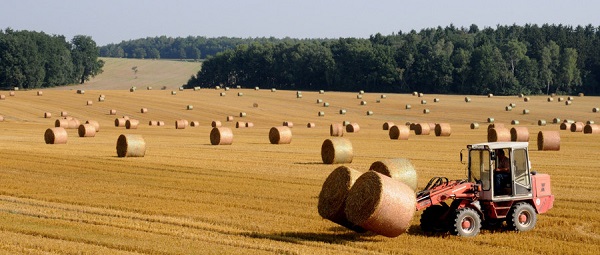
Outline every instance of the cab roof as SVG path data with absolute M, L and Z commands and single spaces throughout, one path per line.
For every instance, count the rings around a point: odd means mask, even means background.
M 467 148 L 472 149 L 488 149 L 492 150 L 497 149 L 507 149 L 505 148 L 518 149 L 527 148 L 529 143 L 527 142 L 490 142 L 486 143 L 482 143 L 467 145 Z

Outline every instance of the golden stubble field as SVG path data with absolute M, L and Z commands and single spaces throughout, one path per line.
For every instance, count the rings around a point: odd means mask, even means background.
M 470 96 L 471 102 L 465 103 L 464 96 L 388 94 L 386 99 L 380 99 L 380 94 L 367 92 L 361 100 L 353 93 L 303 91 L 303 98 L 296 98 L 296 91 L 233 89 L 227 91 L 211 89 L 177 91 L 175 96 L 168 90 L 147 90 L 138 86 L 138 91 L 116 90 L 86 90 L 84 95 L 71 90 L 44 90 L 43 96 L 36 96 L 36 91 L 18 91 L 0 101 L 0 113 L 5 119 L 0 125 L 0 254 L 345 254 L 463 254 L 600 254 L 600 136 L 561 131 L 561 150 L 557 152 L 537 152 L 536 137 L 538 130 L 559 130 L 557 123 L 538 128 L 537 119 L 546 119 L 550 124 L 553 118 L 600 122 L 600 113 L 592 113 L 592 107 L 600 107 L 599 97 L 575 97 L 572 105 L 546 101 L 546 96 L 533 96 L 529 103 L 516 96 L 498 97 Z M 344 135 L 353 142 L 354 161 L 346 166 L 365 172 L 373 161 L 399 157 L 410 159 L 417 169 L 421 189 L 432 176 L 446 176 L 452 179 L 465 178 L 466 168 L 459 162 L 459 153 L 468 143 L 486 142 L 486 120 L 489 116 L 509 125 L 511 120 L 519 120 L 521 125 L 529 128 L 532 169 L 551 175 L 556 202 L 552 211 L 539 217 L 534 231 L 520 233 L 504 230 L 492 232 L 485 229 L 473 239 L 445 235 L 427 236 L 419 228 L 420 211 L 416 213 L 408 232 L 395 238 L 354 233 L 320 217 L 317 212 L 318 195 L 324 180 L 336 166 L 321 164 L 320 146 L 329 136 L 329 124 L 346 120 L 360 124 L 360 132 Z M 76 130 L 68 130 L 69 137 L 67 145 L 45 145 L 43 133 L 59 117 L 43 118 L 44 111 L 59 116 L 61 110 L 82 121 L 90 119 L 99 121 L 101 128 L 94 138 L 78 138 Z M 417 136 L 412 133 L 408 141 L 391 140 L 381 126 L 386 120 L 401 124 L 408 122 L 449 122 L 452 126 L 451 137 Z M 127 133 L 143 135 L 148 146 L 144 158 L 117 158 L 115 146 L 118 136 Z M 229 146 L 211 146 L 209 138 L 211 120 L 219 120 L 234 131 L 234 143 Z M 271 145 L 267 136 L 271 127 L 282 125 L 283 120 L 294 122 L 292 143 L 288 145 Z M 114 119 L 124 115 L 139 119 L 142 124 L 135 130 L 114 127 Z M 236 116 L 235 120 L 254 122 L 254 128 L 235 129 L 235 122 L 225 122 L 227 115 Z M 175 130 L 176 119 L 201 122 L 199 127 Z M 164 120 L 165 127 L 148 126 L 148 120 Z M 470 122 L 480 122 L 479 130 L 469 130 Z M 508 113 L 503 108 L 511 102 L 518 106 Z M 329 103 L 329 108 L 316 103 L 317 98 Z M 99 94 L 107 96 L 105 102 L 96 101 Z M 307 122 L 316 122 L 316 128 L 306 128 Z M 109 109 L 117 109 L 117 115 L 108 115 Z M 431 109 L 431 114 L 422 114 L 424 108 Z M 348 110 L 345 115 L 338 114 L 341 108 Z M 147 113 L 139 113 L 142 107 L 149 108 Z M 405 104 L 412 104 L 412 110 L 405 110 Z M 523 115 L 522 109 L 529 109 L 531 114 Z M 316 116 L 319 111 L 325 111 L 325 117 Z M 240 118 L 239 112 L 246 112 L 248 117 Z M 186 110 L 186 105 L 194 105 L 194 110 Z M 428 100 L 426 105 L 419 104 L 422 99 Z M 375 114 L 367 117 L 367 109 Z M 95 103 L 86 106 L 87 99 Z

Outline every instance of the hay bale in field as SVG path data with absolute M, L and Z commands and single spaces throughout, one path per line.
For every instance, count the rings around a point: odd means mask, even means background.
M 139 120 L 133 119 L 128 119 L 127 121 L 126 119 L 126 123 L 125 125 L 126 129 L 137 129 L 137 128 L 139 124 Z
M 566 130 L 570 128 L 571 124 L 572 123 L 568 123 L 565 122 L 561 123 L 559 128 L 561 129 L 559 130 Z
M 131 92 L 137 91 L 136 90 L 136 88 L 134 87 L 132 87 L 128 90 Z
M 538 126 L 546 126 L 547 122 L 545 121 L 547 120 L 541 119 L 539 120 L 538 121 Z
M 424 97 L 424 94 L 422 93 L 418 93 L 418 97 Z
M 183 119 L 178 119 L 180 120 L 176 120 L 175 125 L 176 129 L 184 129 L 188 126 L 189 122 L 187 120 Z
M 184 91 L 184 88 L 183 87 L 179 87 L 179 91 Z
M 370 116 L 374 114 L 372 110 L 371 112 L 370 110 L 365 113 L 367 114 L 365 115 Z
M 186 108 L 188 110 L 193 110 L 194 106 L 193 108 L 193 105 L 187 105 Z
M 238 128 L 242 128 L 246 127 L 246 122 L 238 121 L 237 120 L 235 127 Z
M 329 103 L 328 102 L 324 102 L 323 105 L 323 107 L 329 107 Z
M 552 97 L 548 97 L 547 100 L 547 102 L 553 102 L 554 99 Z
M 586 120 L 586 125 L 593 124 L 594 124 L 596 123 L 592 120 L 588 120 L 587 122 Z
M 579 98 L 580 97 L 584 97 L 584 93 L 578 93 Z
M 318 116 L 323 117 L 321 116 L 325 116 L 325 113 L 323 111 L 319 111 L 318 114 Z
M 176 95 L 178 93 L 175 91 L 171 91 L 171 95 Z
M 116 146 L 117 153 L 118 157 L 144 157 L 146 150 L 146 145 L 145 141 L 141 135 L 131 134 L 121 134 L 118 138 Z
M 430 110 L 428 109 L 424 109 L 423 112 L 423 114 L 429 114 L 430 112 Z
M 254 89 L 256 91 L 258 91 L 260 89 L 257 85 Z
M 343 136 L 344 127 L 342 124 L 338 123 L 334 123 L 330 125 L 330 136 Z
M 15 92 L 14 91 L 10 91 L 9 94 L 9 96 L 15 96 Z
M 153 88 L 151 86 L 147 86 L 147 90 L 152 90 Z
M 427 104 L 427 101 L 425 100 L 421 100 L 421 104 Z
M 61 111 L 60 114 L 61 117 L 67 117 L 68 116 L 68 112 L 64 111 Z
M 537 142 L 538 150 L 541 151 L 556 151 L 560 150 L 560 133 L 557 131 L 541 131 L 538 133 Z
M 217 90 L 221 89 L 221 86 L 217 85 L 218 86 L 215 86 L 216 91 Z
M 111 109 L 110 111 L 109 109 L 109 115 L 116 115 L 117 111 L 115 109 Z
M 140 113 L 144 114 L 142 113 L 147 113 L 148 111 L 148 109 L 146 108 L 141 108 L 140 111 Z
M 428 124 L 431 131 L 434 131 L 436 126 L 436 123 L 426 123 Z
M 387 176 L 399 181 L 403 183 L 409 187 L 413 190 L 417 190 L 417 173 L 414 166 L 408 159 L 402 158 L 396 158 L 394 159 L 387 159 L 379 161 L 372 163 L 369 169 Z
M 412 108 L 410 104 L 406 104 L 405 106 L 405 110 L 406 108 L 407 110 Z
M 6 98 L 7 97 L 3 94 L 0 94 L 0 100 L 5 100 Z
M 321 99 L 317 99 L 316 102 L 318 104 L 322 103 L 324 101 Z
M 488 93 L 488 98 L 490 98 L 494 96 L 491 92 L 489 95 Z
M 125 127 L 126 123 L 127 120 L 124 118 L 116 118 L 114 122 L 116 128 L 117 127 Z
M 596 113 L 600 112 L 600 108 L 595 107 L 597 108 L 592 108 L 592 112 Z
M 518 96 L 519 98 L 523 98 L 524 96 L 524 94 L 519 94 Z
M 435 125 L 435 135 L 438 136 L 450 136 L 451 134 L 451 127 L 449 123 L 439 123 Z
M 319 90 L 319 94 L 324 94 L 326 92 L 323 90 Z
M 155 120 L 151 120 L 147 123 L 149 123 L 149 126 L 158 126 L 158 121 Z
M 417 125 L 416 123 L 414 130 L 416 135 L 429 135 L 431 130 L 430 127 L 428 123 L 418 123 Z
M 304 96 L 301 94 L 297 94 L 297 98 L 302 98 Z
M 466 97 L 464 98 L 465 102 L 469 103 L 470 101 L 471 103 L 471 98 L 470 97 Z
M 48 128 L 45 132 L 44 137 L 46 145 L 47 144 L 66 144 L 68 136 L 66 131 L 64 128 L 60 127 L 56 127 L 54 128 Z
M 506 106 L 505 109 L 505 111 L 511 111 L 512 109 L 512 107 L 510 106 Z
M 89 124 L 93 126 L 94 126 L 95 130 L 95 132 L 99 132 L 100 126 L 98 122 L 99 121 L 91 120 L 86 120 L 85 124 Z
M 518 125 L 520 122 L 517 120 L 512 120 L 511 123 L 513 125 Z
M 360 131 L 360 127 L 358 123 L 351 123 L 345 126 L 346 128 L 346 132 L 349 133 L 356 133 Z
M 571 105 L 572 103 L 572 101 L 568 100 L 569 101 L 565 101 L 565 105 Z
M 529 140 L 529 133 L 527 127 L 512 127 L 510 131 L 511 137 L 511 141 L 516 142 L 528 142 Z
M 281 124 L 284 126 L 291 128 L 293 128 L 293 122 L 287 121 L 285 121 Z
M 80 122 L 78 119 L 74 118 L 70 118 L 69 120 L 68 118 L 68 127 L 66 128 L 71 129 L 77 129 L 81 123 Z
M 220 94 L 218 94 L 222 97 L 226 96 L 226 93 L 224 92 L 220 92 Z M 241 94 L 241 92 L 237 94 L 239 95 L 237 96 L 241 96 L 239 94 Z
M 508 105 L 512 107 L 512 108 L 516 108 L 516 103 L 511 103 Z
M 340 109 L 339 112 L 340 115 L 342 115 L 346 114 L 347 110 L 345 109 Z
M 226 127 L 216 127 L 211 130 L 210 137 L 210 141 L 212 145 L 231 145 L 233 141 L 233 134 L 231 129 Z
M 271 88 L 271 92 L 276 92 L 276 88 Z
M 415 91 L 411 94 L 414 96 L 418 96 L 419 93 L 416 91 Z
M 383 130 L 389 130 L 389 128 L 395 125 L 393 122 L 385 122 L 382 127 Z
M 359 94 L 360 95 L 356 95 L 357 100 L 358 99 L 362 99 L 363 97 L 363 96 Z
M 342 125 L 345 127 L 351 123 L 352 122 L 346 120 L 342 122 Z
M 364 90 L 360 90 L 359 93 L 360 94 L 364 94 L 365 93 Z
M 362 106 L 367 105 L 367 102 L 366 101 L 362 101 L 361 100 L 360 105 L 364 105 Z
M 77 94 L 85 94 L 85 91 L 83 90 L 77 90 Z
M 225 91 L 229 91 L 230 89 L 230 88 L 226 86 L 224 89 Z
M 321 155 L 323 163 L 328 164 L 351 163 L 353 158 L 353 152 L 352 143 L 348 139 L 340 137 L 332 137 L 324 141 L 321 147 Z
M 530 101 L 530 97 L 525 97 L 524 100 L 524 102 L 529 102 Z
M 574 100 L 574 97 L 570 96 L 566 98 L 568 99 L 566 100 L 570 101 Z
M 398 126 L 394 125 L 389 128 L 388 136 L 389 134 L 390 139 L 395 140 L 408 140 L 410 134 L 410 130 L 409 127 L 405 126 Z
M 600 134 L 600 126 L 595 124 L 586 124 L 584 128 L 584 134 Z
M 157 124 L 157 126 L 165 126 L 165 122 L 163 121 L 158 121 Z
M 436 103 L 440 101 L 440 99 L 438 98 L 434 98 L 433 102 Z
M 198 127 L 199 125 L 199 121 L 192 121 L 188 124 L 190 124 L 190 127 Z
M 236 85 L 236 89 L 241 89 L 241 86 L 240 85 Z
M 491 117 L 489 117 L 488 119 L 487 117 L 487 122 L 490 123 L 494 123 L 495 119 Z
M 524 115 L 528 114 L 531 112 L 527 109 L 524 109 L 522 112 Z
M 213 128 L 217 127 L 217 128 L 222 126 L 222 123 L 221 122 L 217 120 L 213 120 L 211 123 L 211 127 L 213 127 Z
M 269 132 L 269 140 L 271 144 L 290 144 L 292 139 L 292 133 L 291 129 L 287 126 L 282 126 L 278 127 L 272 127 Z
M 79 137 L 94 137 L 96 133 L 96 127 L 90 124 L 81 124 L 78 128 L 78 133 Z
M 372 232 L 389 237 L 395 237 L 407 231 L 415 212 L 416 198 L 413 190 L 402 182 L 398 181 L 379 173 L 373 171 L 369 171 L 358 178 L 350 190 L 347 197 L 345 211 L 348 220 L 361 227 Z
M 239 117 L 246 117 L 247 116 L 246 112 L 240 112 L 239 115 Z
M 246 122 L 245 125 L 246 128 L 250 128 L 254 127 L 254 126 L 253 122 Z
M 227 116 L 226 121 L 229 122 L 233 121 L 234 119 L 234 117 L 232 116 Z
M 488 137 L 488 142 L 510 142 L 511 138 L 510 130 L 506 128 L 502 127 L 496 127 L 494 128 L 488 129 L 488 134 L 487 139 Z
M 316 127 L 316 124 L 312 122 L 308 122 L 310 123 L 307 123 L 307 128 L 312 128 Z
M 470 129 L 479 129 L 479 123 L 473 122 L 475 123 L 471 123 L 470 125 Z
M 563 97 L 559 97 L 558 100 L 558 102 L 560 102 L 564 101 L 564 98 Z
M 557 124 L 561 121 L 560 118 L 554 118 L 553 120 L 553 124 Z
M 37 96 L 42 96 L 43 95 L 43 91 L 37 91 Z
M 193 88 L 194 91 L 198 91 L 202 88 L 198 86 L 197 86 Z
M 98 97 L 98 102 L 104 102 L 105 101 L 105 97 Z
M 243 96 L 244 94 L 242 92 L 238 92 L 237 95 L 239 97 Z M 225 96 L 225 93 L 221 93 L 224 94 L 221 96 Z
M 583 122 L 574 122 L 576 123 L 572 123 L 570 127 L 571 132 L 583 132 L 584 124 Z
M 52 116 L 53 115 L 49 112 L 45 112 L 44 114 L 44 118 L 51 118 Z
M 381 99 L 385 99 L 388 97 L 384 94 L 383 94 L 381 95 L 380 96 Z
M 55 121 L 55 125 L 53 126 L 63 128 L 68 128 L 69 124 L 69 120 L 65 119 L 56 119 Z

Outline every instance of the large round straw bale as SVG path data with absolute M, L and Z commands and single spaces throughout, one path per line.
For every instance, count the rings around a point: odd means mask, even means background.
M 373 115 L 373 111 L 370 111 L 370 110 L 366 112 L 366 115 L 369 116 Z
M 398 126 L 394 125 L 389 128 L 389 135 L 390 139 L 397 140 L 408 140 L 410 132 L 410 131 L 409 127 L 405 126 Z
M 276 88 L 271 88 L 271 92 L 276 92 Z
M 211 127 L 221 127 L 222 125 L 222 123 L 221 122 L 217 120 L 213 120 L 211 123 Z
M 418 97 L 424 97 L 424 93 L 418 93 Z
M 308 122 L 310 123 L 307 123 L 307 128 L 313 128 L 317 125 L 316 124 L 312 122 Z
M 179 91 L 184 91 L 184 88 L 183 87 L 179 87 Z
M 518 125 L 520 122 L 517 120 L 512 120 L 511 123 L 513 125 Z
M 393 122 L 385 122 L 383 125 L 383 130 L 389 130 L 389 128 L 395 125 Z
M 595 107 L 597 108 L 592 108 L 592 112 L 596 113 L 599 112 L 600 112 L 600 108 L 599 108 Z
M 93 105 L 93 101 L 89 100 L 87 100 L 86 105 L 89 105 L 87 106 L 92 105 Z
M 579 98 L 580 97 L 583 97 L 584 95 L 584 93 L 578 93 Z
M 269 132 L 269 139 L 271 144 L 290 144 L 292 139 L 292 133 L 291 129 L 287 126 L 282 126 L 278 127 L 272 127 Z
M 319 90 L 319 94 L 324 94 L 326 92 L 323 90 Z
M 226 86 L 224 89 L 225 91 L 229 91 L 230 89 L 231 88 Z
M 362 101 L 361 100 L 360 105 L 367 105 L 367 102 L 366 101 Z
M 43 91 L 37 91 L 37 96 L 42 96 L 43 95 Z
M 506 126 L 502 123 L 493 123 L 488 125 L 488 130 L 494 128 L 503 128 Z
M 470 125 L 470 129 L 479 129 L 479 123 L 473 122 L 475 123 L 471 123 Z
M 406 104 L 405 107 L 405 109 L 411 109 L 412 108 L 410 104 Z
M 342 124 L 344 127 L 350 124 L 351 122 L 347 120 L 346 120 L 342 122 Z
M 145 113 L 149 112 L 148 111 L 148 109 L 146 108 L 141 108 L 140 111 L 142 114 Z
M 530 97 L 524 97 L 524 102 L 529 102 L 530 101 Z
M 343 136 L 344 127 L 342 124 L 338 123 L 334 123 L 330 125 L 330 136 Z
M 317 99 L 316 102 L 317 103 L 319 104 L 323 102 L 323 100 L 321 99 Z
M 590 124 L 594 124 L 596 123 L 592 120 L 588 120 L 587 122 L 586 120 L 586 125 Z
M 78 128 L 78 133 L 79 137 L 94 137 L 96 133 L 96 129 L 93 125 L 89 124 L 81 124 Z
M 489 117 L 488 119 L 487 117 L 487 122 L 490 123 L 494 123 L 495 119 L 491 117 Z
M 383 94 L 381 95 L 380 96 L 381 99 L 385 99 L 388 97 L 384 94 Z
M 574 122 L 576 123 L 572 123 L 570 127 L 571 132 L 582 132 L 584 127 L 584 123 L 582 122 Z
M 220 96 L 222 97 L 226 96 L 226 92 L 220 92 Z M 242 93 L 238 93 L 238 94 L 238 96 L 242 96 L 240 95 L 239 94 L 243 94 Z
M 158 121 L 157 124 L 157 126 L 165 126 L 165 122 L 163 121 Z
M 66 144 L 68 135 L 65 129 L 61 127 L 57 127 L 53 128 L 48 128 L 45 132 L 44 137 L 46 145 L 47 144 Z
M 246 112 L 240 112 L 239 115 L 239 117 L 246 117 L 247 116 Z
M 44 114 L 44 118 L 51 118 L 52 116 L 53 115 L 49 112 L 45 112 Z
M 564 101 L 564 98 L 563 97 L 559 97 L 558 100 L 558 102 L 560 102 Z
M 232 116 L 227 116 L 226 121 L 229 122 L 234 120 L 234 117 Z
M 571 124 L 572 123 L 568 123 L 565 122 L 561 123 L 559 128 L 561 129 L 559 130 L 566 130 L 570 128 Z
M 323 163 L 327 164 L 351 163 L 353 158 L 353 152 L 352 143 L 348 139 L 340 137 L 334 137 L 325 140 L 322 145 L 321 150 L 321 155 Z
M 210 141 L 212 145 L 231 145 L 233 141 L 233 134 L 230 128 L 224 127 L 216 127 L 211 130 L 210 137 Z
M 346 128 L 346 132 L 351 133 L 355 133 L 360 131 L 360 127 L 358 123 L 351 123 L 345 126 Z
M 488 93 L 488 98 L 490 98 L 494 96 L 491 92 L 489 95 Z
M 510 106 L 506 106 L 505 109 L 505 111 L 511 111 L 512 109 L 512 107 Z
M 547 100 L 547 102 L 553 102 L 554 99 L 552 97 L 548 97 Z
M 427 101 L 425 100 L 421 100 L 421 104 L 427 104 Z
M 363 96 L 359 94 L 355 97 L 358 99 L 362 99 L 363 97 Z
M 147 86 L 147 90 L 152 90 L 153 88 L 151 86 Z
M 359 232 L 363 232 L 362 228 L 355 226 L 354 224 L 347 220 L 344 210 L 348 193 L 355 182 L 362 173 L 346 166 L 340 166 L 331 172 L 323 184 L 319 195 L 318 210 L 320 216 L 333 222 L 353 230 L 357 230 Z
M 80 122 L 78 119 L 74 118 L 70 119 L 68 119 L 68 127 L 66 128 L 71 129 L 77 129 L 81 123 Z
M 68 128 L 69 124 L 69 120 L 65 119 L 56 119 L 55 123 L 55 127 Z
M 567 101 L 571 101 L 574 100 L 574 97 L 570 96 L 566 98 L 569 100 Z
M 98 102 L 104 102 L 105 101 L 105 97 L 98 97 Z
M 9 96 L 15 96 L 15 92 L 14 91 L 10 91 L 9 94 Z
M 424 109 L 423 112 L 423 114 L 429 114 L 430 112 L 430 110 L 428 109 Z
M 523 109 L 522 113 L 525 115 L 530 113 L 531 112 L 527 109 Z
M 412 163 L 408 159 L 402 158 L 396 158 L 394 159 L 387 159 L 379 161 L 372 163 L 369 169 L 387 176 L 399 181 L 403 183 L 415 191 L 417 188 L 417 173 Z
M 569 101 L 565 101 L 565 105 L 571 105 L 572 103 L 572 101 L 568 100 Z
M 109 112 L 109 115 L 116 115 L 117 111 L 115 109 L 111 109 Z
M 260 89 L 257 85 L 254 89 L 257 91 Z
M 282 125 L 290 128 L 293 128 L 293 122 L 288 121 L 284 121 Z
M 0 94 L 0 100 L 5 100 L 6 98 L 7 97 L 3 94 Z
M 506 128 L 502 127 L 498 127 L 494 128 L 488 129 L 488 142 L 508 142 L 512 139 L 511 138 L 510 130 Z
M 245 125 L 246 128 L 250 128 L 254 127 L 254 126 L 253 122 L 246 122 Z
M 433 102 L 436 103 L 440 101 L 440 99 L 438 98 L 434 98 Z
M 469 103 L 467 102 L 471 102 L 471 101 L 470 97 L 465 97 L 464 101 L 465 99 L 465 102 Z
M 554 118 L 553 121 L 554 124 L 557 124 L 561 121 L 560 118 Z
M 584 134 L 600 134 L 600 126 L 595 124 L 587 124 L 584 128 Z
M 61 111 L 60 114 L 61 117 L 67 117 L 68 116 L 68 112 L 64 111 Z
M 318 116 L 322 117 L 325 116 L 325 112 L 321 111 L 319 111 L 318 114 Z
M 139 120 L 133 119 L 128 119 L 130 120 L 126 120 L 126 124 L 125 125 L 126 129 L 137 129 L 137 128 L 139 124 Z
M 297 94 L 297 98 L 302 98 L 304 96 L 301 94 Z
M 419 93 L 416 91 L 415 91 L 411 94 L 414 96 L 418 96 Z
M 157 126 L 158 125 L 158 121 L 154 120 L 150 120 L 149 122 L 149 126 Z
M 419 123 L 415 125 L 415 129 L 414 130 L 416 135 L 429 135 L 431 130 L 429 124 L 427 123 Z
M 171 91 L 171 95 L 176 95 L 178 93 L 175 91 Z
M 528 142 L 529 140 L 529 133 L 527 127 L 512 127 L 510 131 L 511 137 L 511 141 L 516 142 Z
M 556 93 L 551 93 L 550 95 L 551 97 L 555 97 L 556 95 Z
M 359 93 L 360 94 L 364 94 L 364 90 L 360 90 Z
M 194 106 L 193 108 L 193 105 L 187 105 L 186 108 L 188 110 L 193 110 Z
M 323 105 L 323 107 L 329 107 L 329 103 L 328 102 L 324 102 Z
M 179 119 L 181 120 L 176 120 L 175 125 L 177 130 L 178 129 L 185 129 L 187 127 L 188 123 L 188 121 L 183 119 Z
M 538 150 L 543 151 L 547 151 L 549 150 L 556 151 L 560 150 L 560 133 L 557 131 L 540 131 L 538 134 L 537 140 Z
M 541 119 L 539 120 L 538 121 L 538 126 L 546 126 L 547 122 L 545 121 L 547 120 Z
M 346 114 L 347 110 L 345 109 L 340 109 L 339 112 L 340 115 L 342 115 Z
M 238 121 L 236 123 L 236 128 L 242 128 L 246 127 L 246 122 Z
M 144 157 L 146 150 L 146 144 L 142 136 L 143 135 L 131 134 L 121 134 L 118 138 L 116 146 L 117 153 L 118 157 Z
M 416 198 L 414 191 L 410 187 L 399 181 L 373 171 L 369 171 L 358 178 L 350 190 L 347 197 L 345 211 L 348 220 L 353 223 L 373 232 L 388 237 L 395 237 L 405 232 L 409 227 L 415 212 Z
M 524 93 L 523 95 L 522 93 L 518 95 L 519 98 L 523 98 L 524 97 Z
M 450 136 L 451 134 L 451 127 L 449 123 L 439 123 L 435 125 L 435 135 L 438 136 Z
M 191 127 L 198 127 L 199 125 L 199 121 L 192 121 L 189 123 Z
M 126 123 L 126 119 L 124 118 L 116 118 L 114 122 L 116 128 L 117 127 L 125 127 Z
M 426 123 L 429 125 L 430 131 L 434 131 L 436 126 L 436 123 Z
M 99 121 L 91 120 L 86 120 L 85 124 L 89 124 L 93 126 L 94 126 L 95 130 L 95 132 L 99 132 L 100 126 L 98 122 Z

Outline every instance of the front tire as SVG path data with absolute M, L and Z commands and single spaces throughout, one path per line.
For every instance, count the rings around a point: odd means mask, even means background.
M 446 221 L 443 217 L 448 210 L 448 206 L 434 205 L 426 208 L 421 216 L 420 222 L 421 230 L 425 232 L 439 233 L 447 231 L 447 227 Z
M 462 209 L 456 210 L 455 219 L 452 225 L 452 233 L 459 236 L 466 237 L 470 237 L 475 236 L 479 233 L 481 226 L 481 219 L 478 213 L 474 209 L 468 208 L 464 208 Z
M 534 228 L 536 224 L 537 220 L 537 215 L 535 209 L 528 203 L 522 202 L 514 205 L 509 213 L 509 217 L 508 222 L 512 229 L 516 231 L 522 231 L 520 232 L 528 231 Z

